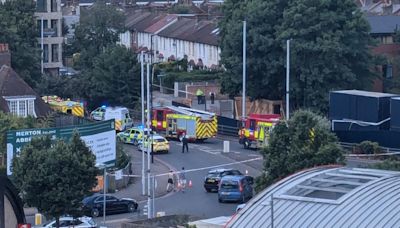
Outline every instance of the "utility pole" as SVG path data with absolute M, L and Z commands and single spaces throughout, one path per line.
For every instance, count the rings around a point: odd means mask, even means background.
M 141 63 L 141 113 L 141 125 L 144 126 L 145 126 L 144 115 L 145 117 L 144 99 L 144 58 L 143 51 L 141 51 L 140 59 Z M 143 149 L 142 151 L 142 191 L 142 195 L 145 195 L 145 160 L 144 155 L 145 153 Z
M 44 45 L 44 26 L 43 15 L 41 18 L 41 72 L 42 76 L 44 72 Z
M 246 22 L 244 19 L 243 24 L 243 73 L 242 86 L 243 84 L 242 91 L 242 120 L 244 120 L 246 116 L 246 106 L 245 108 L 246 102 Z
M 147 82 L 146 80 L 147 86 L 147 126 L 148 130 L 147 141 L 147 169 L 148 189 L 148 199 L 147 203 L 148 209 L 148 218 L 149 220 L 152 216 L 151 199 L 151 188 L 150 171 L 151 173 L 150 166 L 150 156 L 151 148 L 150 135 L 150 130 L 151 126 L 150 121 L 150 75 L 150 63 L 147 63 Z M 143 151 L 145 150 L 143 147 Z
M 290 39 L 288 39 L 286 43 L 287 43 L 286 64 L 287 64 L 286 69 L 286 120 L 289 120 L 289 87 L 290 63 Z

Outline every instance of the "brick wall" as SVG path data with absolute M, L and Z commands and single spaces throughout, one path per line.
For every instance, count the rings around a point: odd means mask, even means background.
M 6 65 L 11 67 L 11 57 L 9 49 L 8 44 L 0 43 L 0 68 L 2 65 Z

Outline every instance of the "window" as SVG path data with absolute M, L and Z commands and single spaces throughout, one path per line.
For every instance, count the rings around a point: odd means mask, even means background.
M 27 111 L 26 107 L 27 103 L 26 101 L 19 101 L 18 107 L 19 105 L 19 111 L 18 115 L 21 116 L 27 116 L 26 109 Z
M 17 101 L 13 100 L 14 101 L 8 101 L 8 104 L 10 113 L 15 114 L 13 115 L 17 115 L 18 112 L 17 107 Z
M 28 115 L 33 116 L 35 116 L 34 107 L 34 100 L 28 100 Z
M 49 51 L 48 44 L 44 44 L 43 47 L 43 62 L 48 63 L 49 61 Z
M 51 0 L 51 12 L 57 12 L 57 0 Z
M 54 33 L 54 34 L 51 36 L 56 37 L 58 36 L 57 32 L 58 34 L 58 28 L 57 30 L 58 25 L 57 27 L 58 20 L 51 20 L 51 28 Z
M 39 12 L 47 12 L 47 4 L 46 0 L 37 0 L 36 3 L 36 11 Z
M 58 54 L 58 46 L 60 45 L 56 44 L 52 44 L 51 46 L 52 50 L 52 62 L 57 62 L 59 61 Z
M 106 201 L 109 201 L 107 202 L 112 201 L 117 201 L 117 198 L 112 196 L 106 196 Z
M 383 65 L 382 68 L 382 73 L 383 78 L 387 78 L 389 79 L 393 77 L 392 70 L 392 65 L 390 64 L 385 64 L 387 65 Z
M 157 118 L 156 116 L 157 121 L 163 121 L 164 117 L 163 119 L 163 111 L 157 111 Z

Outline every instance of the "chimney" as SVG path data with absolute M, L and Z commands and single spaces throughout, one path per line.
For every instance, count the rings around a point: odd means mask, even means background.
M 11 67 L 11 55 L 9 49 L 8 44 L 2 43 L 0 43 L 0 68 L 4 65 Z

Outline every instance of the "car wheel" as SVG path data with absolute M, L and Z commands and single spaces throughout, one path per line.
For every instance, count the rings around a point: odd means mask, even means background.
M 98 217 L 99 215 L 99 210 L 97 208 L 93 208 L 91 212 L 92 217 Z
M 218 198 L 218 202 L 221 203 L 223 203 L 223 200 L 220 198 Z
M 137 206 L 136 207 L 133 203 L 129 203 L 128 206 L 128 212 L 134 212 L 136 210 Z
M 211 189 L 206 188 L 206 190 L 207 192 L 211 192 Z
M 137 147 L 138 143 L 137 139 L 133 139 L 133 142 L 132 142 L 135 147 L 136 145 Z

